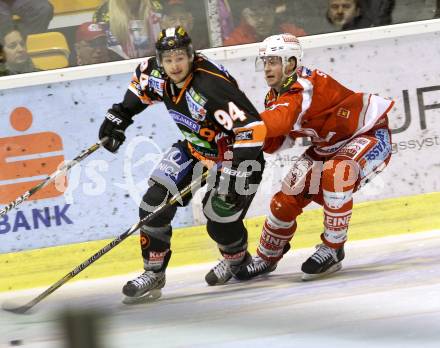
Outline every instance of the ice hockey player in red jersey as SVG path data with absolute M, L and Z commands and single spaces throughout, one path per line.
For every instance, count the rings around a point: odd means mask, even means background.
M 203 200 L 204 213 L 207 218 L 207 230 L 209 235 L 217 244 L 224 259 L 205 276 L 208 285 L 223 284 L 229 280 L 238 266 L 251 261 L 251 257 L 247 250 L 247 233 L 243 220 L 261 179 L 264 162 L 262 148 L 266 133 L 266 128 L 257 111 L 224 67 L 216 64 L 194 51 L 190 38 L 182 27 L 163 29 L 156 43 L 156 57 L 149 58 L 138 66 L 122 102 L 112 106 L 100 128 L 99 138 L 110 137 L 110 141 L 104 147 L 115 153 L 125 140 L 124 130 L 133 122 L 132 118 L 155 102 L 164 102 L 170 115 L 183 135 L 184 140 L 176 142 L 163 158 L 150 177 L 150 186 L 143 198 L 139 211 L 140 219 L 187 185 L 205 169 L 203 163 L 224 161 L 212 189 L 208 191 Z M 165 284 L 165 271 L 171 255 L 172 220 L 178 207 L 173 206 L 158 215 L 147 224 L 141 226 L 141 249 L 145 272 L 122 287 L 126 303 L 138 302 L 143 299 L 156 295 Z M 180 205 L 187 205 L 191 197 L 185 196 Z M 232 160 L 223 161 L 227 151 L 232 155 Z
M 290 140 L 309 136 L 312 144 L 294 164 L 282 182 L 281 190 L 274 195 L 270 204 L 270 211 L 265 221 L 257 250 L 257 255 L 249 265 L 243 267 L 236 275 L 241 279 L 248 279 L 274 270 L 278 262 L 290 247 L 290 242 L 297 228 L 296 219 L 307 205 L 313 201 L 323 206 L 324 210 L 323 232 L 321 236 L 322 244 L 318 245 L 315 252 L 302 264 L 303 280 L 310 280 L 339 270 L 344 256 L 344 250 L 353 204 L 353 193 L 357 191 L 388 164 L 391 154 L 391 139 L 387 115 L 394 102 L 372 94 L 353 92 L 320 70 L 311 70 L 301 65 L 303 50 L 297 38 L 289 33 L 267 37 L 261 44 L 255 66 L 263 68 L 266 81 L 270 89 L 265 98 L 265 109 L 261 116 L 267 127 L 267 136 L 264 147 L 264 152 L 273 153 Z

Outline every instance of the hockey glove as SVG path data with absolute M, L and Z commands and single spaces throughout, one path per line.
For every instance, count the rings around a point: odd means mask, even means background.
M 232 215 L 238 212 L 244 208 L 248 199 L 247 195 L 245 193 L 249 186 L 249 178 L 252 172 L 242 171 L 236 169 L 234 167 L 223 167 L 220 177 L 219 185 L 212 198 L 212 206 L 214 210 L 218 215 L 223 217 Z
M 125 116 L 121 113 L 116 112 L 112 109 L 110 109 L 107 114 L 99 130 L 99 139 L 106 137 L 110 139 L 103 145 L 109 152 L 115 153 L 123 143 L 126 140 L 125 131 L 129 125 L 133 123 L 130 117 Z

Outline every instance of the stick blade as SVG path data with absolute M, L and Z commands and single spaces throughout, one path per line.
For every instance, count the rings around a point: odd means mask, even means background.
M 21 305 L 16 303 L 12 301 L 5 301 L 4 303 L 3 301 L 1 308 L 5 311 L 16 314 L 30 314 L 29 310 L 32 308 L 31 306 L 27 305 Z

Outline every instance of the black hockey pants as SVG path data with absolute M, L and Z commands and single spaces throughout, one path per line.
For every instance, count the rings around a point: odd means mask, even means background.
M 188 153 L 186 142 L 177 142 L 163 157 L 150 178 L 150 186 L 143 198 L 139 211 L 141 220 L 160 205 L 201 175 L 204 169 L 203 165 Z M 207 230 L 209 235 L 217 244 L 222 254 L 233 254 L 247 249 L 247 231 L 244 225 L 243 220 L 255 194 L 248 195 L 243 209 L 238 212 L 227 217 L 216 216 L 210 207 L 213 189 L 217 187 L 219 181 L 218 176 L 214 178 L 208 179 L 208 190 L 203 200 L 204 212 L 207 219 Z M 178 206 L 186 206 L 192 198 L 191 192 L 179 203 L 167 209 L 146 224 L 141 227 L 141 246 L 145 269 L 159 269 L 161 261 L 170 248 L 172 229 L 171 223 L 176 213 Z M 250 183 L 257 185 L 261 182 L 264 165 L 264 159 L 262 154 L 258 160 L 262 170 L 253 172 L 250 178 Z

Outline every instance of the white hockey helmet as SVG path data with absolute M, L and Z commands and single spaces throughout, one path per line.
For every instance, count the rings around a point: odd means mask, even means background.
M 303 50 L 301 45 L 297 37 L 292 34 L 288 33 L 282 33 L 284 34 L 275 35 L 268 37 L 260 44 L 259 49 L 258 56 L 255 63 L 256 71 L 263 71 L 264 67 L 264 60 L 268 57 L 274 56 L 282 58 L 283 70 L 288 63 L 290 58 L 295 57 L 297 64 L 297 68 L 301 66 L 301 62 L 303 55 Z

